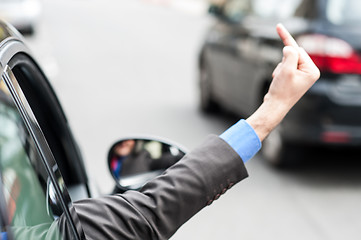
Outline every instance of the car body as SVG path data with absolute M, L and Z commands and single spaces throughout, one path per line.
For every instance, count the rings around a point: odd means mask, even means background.
M 361 5 L 359 1 L 353 0 L 242 0 L 228 0 L 219 5 L 211 5 L 210 12 L 216 16 L 216 21 L 207 34 L 201 50 L 199 60 L 201 95 L 201 108 L 206 111 L 213 110 L 218 106 L 225 108 L 243 117 L 249 116 L 262 102 L 272 79 L 272 73 L 276 66 L 282 60 L 282 51 L 283 45 L 275 30 L 276 23 L 282 22 L 295 38 L 299 45 L 305 49 L 319 68 L 322 76 L 289 113 L 279 127 L 264 142 L 263 152 L 267 160 L 276 165 L 282 165 L 291 159 L 286 157 L 292 146 L 303 144 L 330 146 L 361 146 L 361 30 L 359 26 L 361 19 Z
M 35 28 L 38 23 L 40 17 L 41 11 L 41 4 L 39 0 L 0 0 L 0 18 L 4 21 L 8 22 L 17 28 L 21 33 L 26 34 L 31 34 L 34 32 Z

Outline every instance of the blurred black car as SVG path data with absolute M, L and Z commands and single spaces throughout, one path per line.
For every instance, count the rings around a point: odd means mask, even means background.
M 209 31 L 201 50 L 199 60 L 199 77 L 201 101 L 201 108 L 205 111 L 212 111 L 221 106 L 243 117 L 247 117 L 260 105 L 272 79 L 271 75 L 276 65 L 281 59 L 283 45 L 275 30 L 276 23 L 282 22 L 295 38 L 299 45 L 305 49 L 319 68 L 321 72 L 321 78 L 316 83 L 287 116 L 279 127 L 265 140 L 262 152 L 267 160 L 275 165 L 282 165 L 291 159 L 287 157 L 289 152 L 294 150 L 293 146 L 304 144 L 335 146 L 361 146 L 361 2 L 357 0 L 229 0 L 220 5 L 211 5 L 210 12 L 216 17 L 216 21 Z

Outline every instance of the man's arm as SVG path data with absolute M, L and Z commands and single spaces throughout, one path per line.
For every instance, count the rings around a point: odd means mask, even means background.
M 249 143 L 249 136 L 257 135 L 259 139 L 256 143 L 265 138 L 273 128 L 277 126 L 291 108 L 319 77 L 318 69 L 304 51 L 297 46 L 292 38 L 282 26 L 278 24 L 277 31 L 286 46 L 283 51 L 285 57 L 275 70 L 273 76 L 273 81 L 263 103 L 257 111 L 246 120 L 248 124 L 244 125 L 244 121 L 240 121 L 238 125 L 225 135 L 223 139 L 216 136 L 211 136 L 199 147 L 188 154 L 159 177 L 147 183 L 140 192 L 129 191 L 122 195 L 108 196 L 97 199 L 89 199 L 73 203 L 88 239 L 168 239 L 184 223 L 204 207 L 210 204 L 236 183 L 247 177 L 247 172 L 242 161 L 243 153 L 239 154 L 233 144 Z M 232 138 L 239 135 L 239 130 L 252 130 L 240 138 Z M 228 139 L 236 139 L 230 145 Z M 245 157 L 249 158 L 248 153 Z
M 247 172 L 241 158 L 227 143 L 214 134 L 206 139 L 202 145 L 188 153 L 184 158 L 168 169 L 164 174 L 149 182 L 139 191 L 130 191 L 120 194 L 93 199 L 85 199 L 77 202 L 73 205 L 77 213 L 87 239 L 91 240 L 106 239 L 168 239 L 175 233 L 178 228 L 203 208 L 210 204 L 238 182 L 248 176 Z

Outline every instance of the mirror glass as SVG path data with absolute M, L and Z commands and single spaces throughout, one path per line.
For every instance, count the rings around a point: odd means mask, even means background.
M 128 139 L 123 139 L 115 143 L 111 148 L 108 154 L 108 167 L 116 183 L 116 192 L 120 192 L 128 190 L 138 190 L 148 181 L 163 173 L 164 170 L 171 166 L 179 160 L 185 155 L 185 151 L 173 144 L 167 143 L 166 142 L 153 139 L 139 138 L 126 138 Z

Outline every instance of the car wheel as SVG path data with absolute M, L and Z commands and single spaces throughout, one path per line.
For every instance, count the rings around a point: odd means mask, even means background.
M 277 127 L 276 127 L 263 142 L 262 151 L 263 158 L 270 164 L 275 167 L 281 168 L 286 166 L 291 162 L 290 159 L 295 159 L 296 156 L 291 156 L 295 154 L 294 149 L 291 145 L 286 142 L 282 136 L 281 131 L 282 126 L 281 125 Z
M 214 112 L 219 109 L 218 108 L 218 107 L 214 100 L 212 96 L 212 85 L 210 73 L 207 63 L 203 63 L 200 68 L 199 73 L 200 94 L 200 106 L 202 111 L 207 112 Z

